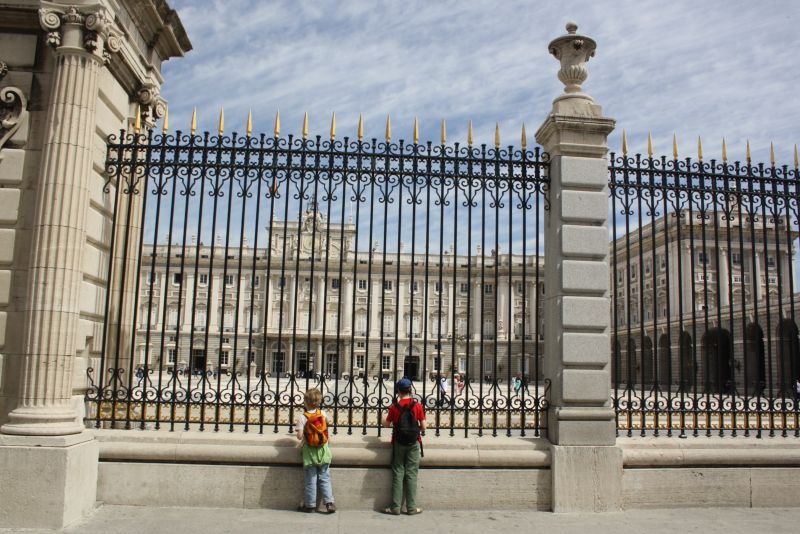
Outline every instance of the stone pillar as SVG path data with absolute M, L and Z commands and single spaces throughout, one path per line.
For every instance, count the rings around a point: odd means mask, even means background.
M 479 340 L 482 332 L 481 317 L 482 292 L 483 290 L 480 281 L 473 283 L 474 287 L 472 293 L 473 308 L 472 312 L 473 316 L 473 324 L 472 329 L 473 339 Z
M 614 120 L 602 116 L 601 107 L 580 89 L 588 75 L 585 64 L 594 54 L 596 43 L 590 38 L 577 34 L 577 24 L 567 23 L 567 34 L 552 41 L 548 50 L 562 63 L 558 77 L 566 86 L 565 93 L 553 100 L 553 109 L 537 132 L 536 139 L 550 156 L 550 209 L 545 216 L 545 376 L 552 380 L 548 416 L 548 437 L 552 444 L 552 503 L 554 512 L 608 511 L 619 510 L 621 502 L 622 461 L 621 450 L 615 446 L 615 415 L 611 403 L 609 333 L 608 201 L 607 136 L 614 128 Z
M 443 334 L 448 332 L 455 336 L 455 332 L 451 330 L 453 330 L 453 319 L 455 311 L 455 292 L 454 285 L 451 281 L 448 284 L 448 300 L 447 315 L 446 328 L 442 328 Z M 442 298 L 442 295 L 439 296 Z
M 318 276 L 315 287 L 317 293 L 316 300 L 316 324 L 315 329 L 321 331 L 323 330 L 324 318 L 326 308 L 326 304 L 324 300 L 325 296 L 325 285 L 328 281 L 322 276 Z
M 724 248 L 720 248 L 718 256 L 719 264 L 716 275 L 719 277 L 720 296 L 719 294 L 717 305 L 721 307 L 726 307 L 730 304 L 729 293 L 729 282 L 728 278 L 729 274 L 728 255 L 728 251 Z
M 342 298 L 342 304 L 340 308 L 342 331 L 343 333 L 347 332 L 348 333 L 352 332 L 355 328 L 354 322 L 355 318 L 353 315 L 352 306 L 352 296 L 354 280 L 350 278 L 345 278 L 342 286 L 344 290 L 343 297 L 340 290 L 340 298 Z
M 19 406 L 9 414 L 9 422 L 0 429 L 5 434 L 48 436 L 82 433 L 83 425 L 77 422 L 75 411 L 70 404 L 75 341 L 80 309 L 79 296 L 83 273 L 82 265 L 86 234 L 86 214 L 89 200 L 88 181 L 92 166 L 92 142 L 95 120 L 98 77 L 103 65 L 105 52 L 119 50 L 118 37 L 109 33 L 110 21 L 105 11 L 79 12 L 73 7 L 65 10 L 45 9 L 40 11 L 41 25 L 49 32 L 48 41 L 55 46 L 55 68 L 47 117 L 41 176 L 36 193 L 27 308 L 25 312 L 24 357 Z
M 755 269 L 753 283 L 751 287 L 755 288 L 754 296 L 755 298 L 755 302 L 761 302 L 763 294 L 762 283 L 762 268 L 761 257 L 760 252 L 754 251 L 755 257 Z

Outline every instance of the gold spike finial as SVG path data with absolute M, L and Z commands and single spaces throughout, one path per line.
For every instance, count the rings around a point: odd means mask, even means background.
M 497 149 L 499 149 L 501 142 L 500 135 L 499 122 L 496 122 L 495 137 L 495 145 Z
M 746 142 L 746 160 L 749 164 L 751 161 L 751 151 L 750 147 L 749 138 Z
M 653 148 L 652 137 L 650 132 L 648 132 L 647 147 L 648 157 L 651 158 L 653 157 Z
M 252 120 L 252 110 L 249 110 L 246 125 L 246 136 L 249 137 L 251 136 L 253 127 Z
M 141 113 L 140 106 L 137 104 L 135 117 L 134 121 L 134 125 L 133 129 L 136 134 L 140 133 L 141 127 Z
M 277 110 L 275 119 L 274 132 L 274 137 L 277 138 L 280 136 L 281 123 L 280 120 L 280 114 L 279 110 Z
M 193 110 L 191 119 L 190 130 L 191 135 L 194 135 L 196 131 L 197 121 L 197 119 L 196 106 Z
M 521 146 L 524 151 L 527 147 L 527 139 L 525 125 L 523 122 L 522 126 L 521 135 Z
M 414 118 L 413 135 L 413 140 L 414 144 L 418 144 L 419 140 L 419 126 L 417 117 Z
M 165 111 L 162 128 L 162 132 L 163 134 L 167 134 L 169 127 L 169 112 L 168 107 L 165 107 Z
M 335 139 L 336 135 L 336 116 L 334 111 L 332 114 L 330 130 L 330 138 L 331 140 Z
M 444 145 L 446 144 L 446 126 L 445 119 L 442 119 L 440 132 L 441 144 Z
M 306 112 L 305 111 L 304 115 L 302 131 L 302 135 L 303 139 L 307 139 L 308 137 L 308 113 Z
M 219 118 L 218 131 L 219 135 L 222 135 L 224 131 L 224 108 L 221 108 Z
M 703 151 L 701 138 L 702 137 L 698 136 L 698 160 L 701 161 L 703 160 Z
M 472 121 L 470 120 L 468 124 L 468 128 L 467 141 L 468 146 L 472 146 L 473 142 L 473 130 Z
M 727 150 L 725 138 L 723 136 L 722 141 L 722 157 L 723 163 L 727 163 Z
M 673 158 L 677 160 L 678 158 L 678 151 L 677 138 L 675 132 L 673 135 Z
M 622 137 L 622 151 L 624 156 L 626 156 L 628 152 L 628 147 L 626 131 L 623 128 Z
M 800 168 L 800 159 L 798 156 L 798 151 L 797 144 L 795 144 L 794 147 L 794 163 L 795 169 L 796 169 Z
M 357 131 L 357 136 L 359 141 L 363 140 L 364 134 L 364 123 L 362 114 L 359 114 L 359 119 Z
M 774 167 L 776 163 L 775 151 L 774 150 L 774 145 L 771 141 L 770 146 L 770 157 L 771 165 Z
M 391 121 L 390 116 L 391 115 L 387 114 L 386 126 L 385 131 L 385 139 L 387 142 L 391 140 L 392 135 L 391 126 Z

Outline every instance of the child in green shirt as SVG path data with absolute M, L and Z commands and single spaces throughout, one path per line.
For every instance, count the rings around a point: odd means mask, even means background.
M 317 500 L 317 486 L 318 484 L 327 513 L 334 513 L 336 509 L 333 496 L 329 469 L 332 457 L 328 442 L 327 418 L 324 412 L 319 408 L 322 396 L 320 389 L 314 388 L 307 391 L 304 396 L 305 412 L 299 416 L 296 428 L 296 435 L 298 440 L 303 440 L 302 453 L 304 472 L 304 500 L 300 507 L 301 511 L 311 513 L 316 510 Z

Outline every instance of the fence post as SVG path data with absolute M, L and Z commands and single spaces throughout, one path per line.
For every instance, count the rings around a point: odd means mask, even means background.
M 548 437 L 552 444 L 552 506 L 554 512 L 610 511 L 619 509 L 622 473 L 621 450 L 615 446 L 615 420 L 610 398 L 609 304 L 608 203 L 607 136 L 614 129 L 615 120 L 602 116 L 602 109 L 580 89 L 588 74 L 585 64 L 594 54 L 596 43 L 590 38 L 577 34 L 577 25 L 571 22 L 566 27 L 568 33 L 553 40 L 548 49 L 562 64 L 557 76 L 565 85 L 565 92 L 554 100 L 552 110 L 537 132 L 536 139 L 550 155 L 550 207 L 545 216 L 545 365 L 545 375 L 552 380 L 548 418 Z

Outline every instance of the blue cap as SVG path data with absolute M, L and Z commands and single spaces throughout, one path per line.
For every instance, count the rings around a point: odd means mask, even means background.
M 412 387 L 412 381 L 405 377 L 397 381 L 395 385 L 396 389 L 400 391 L 405 392 L 411 391 Z

